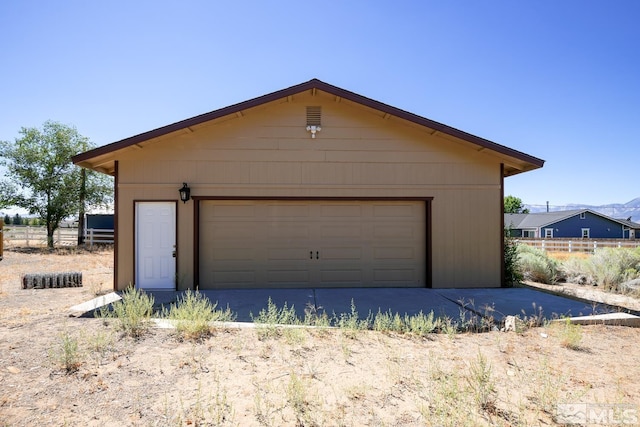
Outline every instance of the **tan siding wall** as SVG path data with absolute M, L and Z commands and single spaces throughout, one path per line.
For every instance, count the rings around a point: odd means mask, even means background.
M 378 113 L 324 96 L 296 95 L 291 102 L 273 103 L 264 108 L 246 111 L 242 115 L 217 124 L 198 126 L 192 133 L 182 132 L 125 152 L 119 159 L 120 203 L 118 285 L 123 287 L 133 280 L 133 200 L 176 200 L 181 182 L 188 182 L 195 196 L 340 197 L 433 197 L 433 283 L 435 287 L 498 286 L 500 278 L 500 165 L 495 158 L 474 150 L 462 143 L 457 143 L 394 118 L 385 119 Z M 193 201 L 178 205 L 178 274 L 181 288 L 189 287 L 193 280 Z M 314 140 L 306 130 L 306 105 L 322 105 L 322 129 Z

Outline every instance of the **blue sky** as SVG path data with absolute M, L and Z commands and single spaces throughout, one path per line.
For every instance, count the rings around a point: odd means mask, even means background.
M 0 7 L 0 140 L 13 140 L 21 127 L 40 126 L 49 119 L 73 125 L 98 146 L 315 78 L 547 160 L 543 169 L 506 179 L 506 193 L 520 197 L 526 204 L 599 204 L 626 202 L 640 196 L 638 137 L 640 123 L 640 2 L 633 0 L 600 1 L 576 0 L 321 1 L 118 1 L 1 1 Z

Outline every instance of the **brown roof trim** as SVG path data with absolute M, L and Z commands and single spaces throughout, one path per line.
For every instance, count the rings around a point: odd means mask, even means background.
M 458 138 L 477 145 L 540 167 L 544 166 L 544 160 L 532 156 L 440 123 L 363 96 L 355 93 L 329 84 L 316 79 L 242 102 L 187 119 L 116 142 L 73 156 L 72 161 L 76 164 L 94 157 L 110 153 L 150 139 L 193 126 L 247 109 L 313 89 L 320 90 L 351 101 L 389 114 Z

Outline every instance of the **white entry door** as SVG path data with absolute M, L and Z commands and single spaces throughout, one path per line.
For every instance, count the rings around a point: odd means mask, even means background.
M 175 256 L 176 246 L 176 202 L 137 202 L 135 210 L 136 218 L 136 281 L 135 286 L 141 289 L 175 289 L 176 260 Z

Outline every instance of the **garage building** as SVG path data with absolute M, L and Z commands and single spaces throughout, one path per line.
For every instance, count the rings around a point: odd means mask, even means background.
M 503 281 L 503 178 L 544 166 L 543 160 L 315 79 L 304 83 L 128 138 L 75 156 L 74 164 L 115 176 L 115 289 L 120 291 L 132 283 L 143 289 L 181 289 L 344 287 L 499 287 Z

